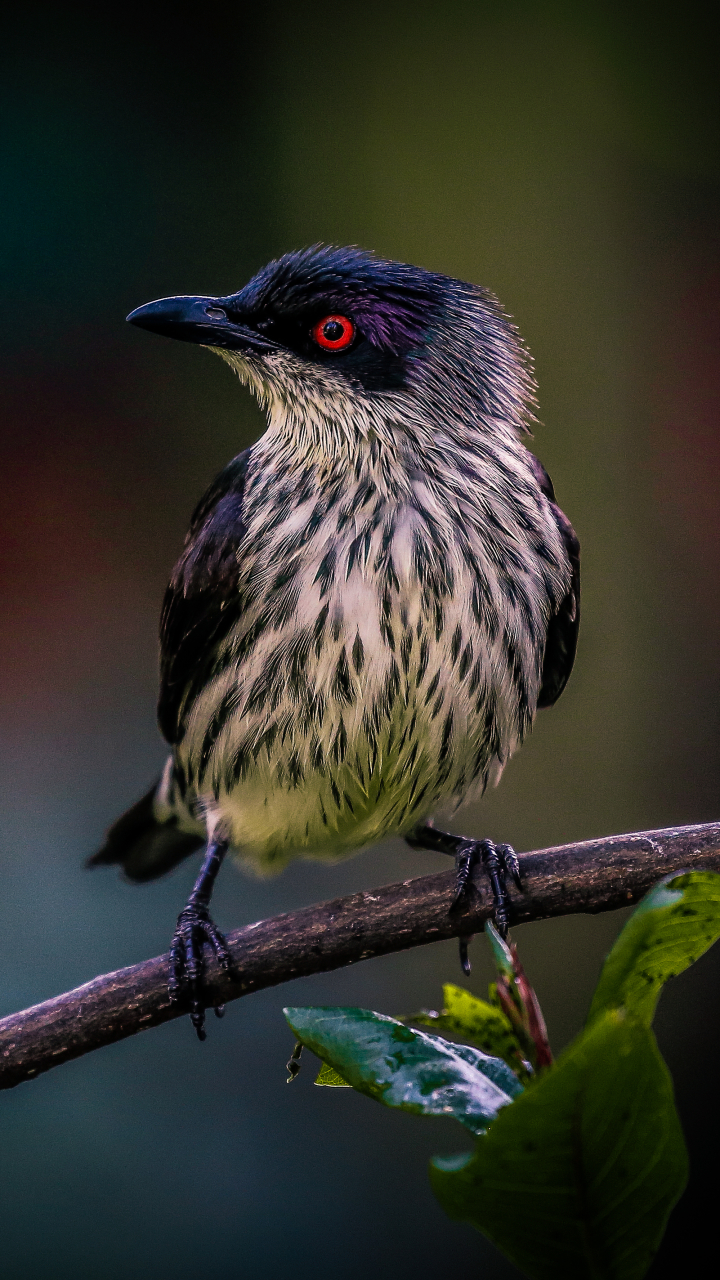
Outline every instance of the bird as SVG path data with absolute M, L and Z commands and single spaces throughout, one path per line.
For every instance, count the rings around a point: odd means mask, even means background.
M 232 966 L 227 945 L 208 910 L 215 878 L 228 849 L 249 869 L 269 875 L 298 857 L 336 861 L 388 836 L 455 857 L 455 905 L 470 891 L 474 866 L 483 866 L 492 885 L 496 926 L 505 937 L 511 912 L 507 876 L 521 889 L 519 861 L 512 846 L 454 835 L 438 826 L 496 782 L 541 709 L 558 701 L 574 664 L 579 622 L 579 542 L 545 470 L 527 443 L 536 420 L 537 392 L 531 359 L 516 327 L 489 289 L 353 247 L 320 244 L 285 254 L 262 268 L 241 290 L 225 296 L 172 296 L 138 307 L 126 319 L 137 328 L 207 347 L 225 360 L 266 412 L 266 432 L 222 469 L 198 504 L 162 604 L 158 722 L 171 751 L 159 782 L 113 826 L 89 865 L 119 864 L 132 881 L 152 880 L 204 846 L 203 865 L 172 937 L 169 995 L 187 1008 L 198 1037 L 205 1039 L 204 950 L 206 943 L 226 970 Z M 460 938 L 462 968 L 469 972 L 466 938 Z

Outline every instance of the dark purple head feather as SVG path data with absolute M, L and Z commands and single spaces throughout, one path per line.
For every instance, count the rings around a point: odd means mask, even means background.
M 290 319 L 294 316 L 348 311 L 365 338 L 374 346 L 400 356 L 423 342 L 442 304 L 448 283 L 445 278 L 412 266 L 382 259 L 356 247 L 341 248 L 317 245 L 301 251 L 289 253 L 265 266 L 242 291 L 227 301 L 240 311 Z
M 475 417 L 479 414 L 508 419 L 520 430 L 531 420 L 534 386 L 530 365 L 519 335 L 492 295 L 480 287 L 407 264 L 380 258 L 360 248 L 317 245 L 287 254 L 267 265 L 237 294 L 217 300 L 232 322 L 251 328 L 261 339 L 342 375 L 344 379 L 371 393 L 413 389 L 433 398 L 444 414 Z M 356 328 L 356 341 L 341 353 L 321 349 L 313 338 L 313 328 L 322 318 L 335 314 L 347 316 Z

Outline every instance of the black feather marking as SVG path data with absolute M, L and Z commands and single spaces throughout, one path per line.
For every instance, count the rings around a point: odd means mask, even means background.
M 245 778 L 252 762 L 252 754 L 247 743 L 243 741 L 237 749 L 231 762 L 228 774 L 228 791 L 235 784 Z
M 400 656 L 403 670 L 406 676 L 409 670 L 410 659 L 413 641 L 413 636 L 411 631 L 406 631 L 401 642 L 400 649 Z
M 320 582 L 320 598 L 326 595 L 333 583 L 334 579 L 335 564 L 336 554 L 335 549 L 331 546 L 324 555 L 321 561 L 315 576 L 314 582 Z
M 487 764 L 487 744 L 483 741 L 476 750 L 471 769 L 471 777 L 473 782 L 481 772 L 483 772 Z
M 461 656 L 458 671 L 458 676 L 460 681 L 464 680 L 472 661 L 473 653 L 473 646 L 470 639 Z
M 244 714 L 252 714 L 263 710 L 269 705 L 275 709 L 282 695 L 285 679 L 285 654 L 282 646 L 278 646 L 266 659 L 264 667 L 260 674 L 253 683 L 248 694 L 244 707 Z
M 473 697 L 483 678 L 483 665 L 482 658 L 478 658 L 473 668 L 469 688 L 469 695 Z
M 161 684 L 158 708 L 159 724 L 165 738 L 172 743 L 179 741 L 184 733 L 184 713 L 206 683 L 219 648 L 242 616 L 243 607 L 240 595 L 238 553 L 244 534 L 243 497 L 250 450 L 246 450 L 231 462 L 211 485 L 194 512 L 183 553 L 174 571 L 164 599 L 161 620 Z
M 552 504 L 553 513 L 570 562 L 572 575 L 570 588 L 556 612 L 549 620 L 542 672 L 542 682 L 537 707 L 546 707 L 554 704 L 564 689 L 573 667 L 576 652 L 580 615 L 580 551 L 579 542 L 572 526 L 560 508 Z
M 345 574 L 346 581 L 349 578 L 358 555 L 359 546 L 361 539 L 360 537 L 356 537 L 351 543 L 348 552 Z
M 439 642 L 441 638 L 444 628 L 444 612 L 442 606 L 438 600 L 435 604 L 435 633 L 436 641 Z
M 275 722 L 271 722 L 258 737 L 252 750 L 253 759 L 257 761 L 263 749 L 269 763 L 272 757 L 272 747 L 279 731 L 279 725 Z
M 442 736 L 440 752 L 438 758 L 440 763 L 444 762 L 448 754 L 452 735 L 454 716 L 452 708 L 448 713 L 444 722 Z
M 320 727 L 324 719 L 326 708 L 326 698 L 321 692 L 313 691 L 308 697 L 306 709 L 306 716 L 309 723 L 313 723 Z
M 435 675 L 432 679 L 425 695 L 425 706 L 427 706 L 436 693 L 440 680 L 440 671 L 437 671 Z
M 336 666 L 333 682 L 333 692 L 335 696 L 341 704 L 347 705 L 351 703 L 353 699 L 353 689 L 350 678 L 350 673 L 344 646 L 341 650 Z
M 293 636 L 288 648 L 287 661 L 289 690 L 298 698 L 307 685 L 306 670 L 312 642 L 312 634 L 305 628 Z
M 377 747 L 377 738 L 380 728 L 381 718 L 379 712 L 377 703 L 374 703 L 372 708 L 365 711 L 363 718 L 363 730 L 367 739 L 369 751 L 374 752 Z
M 330 784 L 332 796 L 338 810 L 342 809 L 340 792 L 334 779 L 331 775 L 330 780 Z
M 238 690 L 233 686 L 223 697 L 210 720 L 203 740 L 198 768 L 201 775 L 203 775 L 217 740 L 231 716 L 238 706 Z
M 462 769 L 459 774 L 452 793 L 456 796 L 462 796 L 466 788 L 466 773 L 465 769 Z
M 388 557 L 385 569 L 385 577 L 388 589 L 398 592 L 400 589 L 399 580 L 391 557 Z
M 474 583 L 471 598 L 471 605 L 475 619 L 482 628 L 486 630 L 491 643 L 497 638 L 498 630 L 498 621 L 489 588 L 484 576 L 478 576 Z
M 292 714 L 285 712 L 280 722 L 278 722 L 278 728 L 281 728 L 281 742 L 283 747 L 289 739 L 292 740 L 294 733 L 294 726 Z
M 315 622 L 313 630 L 313 637 L 315 644 L 315 654 L 319 658 L 322 652 L 325 626 L 327 621 L 329 611 L 329 607 L 326 603 L 322 608 Z
M 420 781 L 420 775 L 416 774 L 412 779 L 408 799 L 408 808 L 411 809 L 414 801 L 416 792 Z
M 429 789 L 429 785 L 427 782 L 418 793 L 415 799 L 414 803 L 414 807 L 419 808 L 423 801 Z
M 451 644 L 451 656 L 453 664 L 456 662 L 459 654 L 462 643 L 462 631 L 459 623 L 457 625 L 453 634 Z
M 417 669 L 417 685 L 421 684 L 426 674 L 429 660 L 429 643 L 427 637 L 423 637 L 420 647 L 419 663 Z
M 391 651 L 394 653 L 396 647 L 393 629 L 389 622 L 383 619 L 380 624 L 380 632 Z
M 428 546 L 423 536 L 416 530 L 413 536 L 413 565 L 419 582 L 422 586 L 426 582 L 431 566 L 431 560 Z
M 288 771 L 290 783 L 293 788 L 297 788 L 304 779 L 304 772 L 297 752 L 293 752 L 290 757 L 288 763 Z
M 400 672 L 396 661 L 393 659 L 390 669 L 384 683 L 381 695 L 381 699 L 387 714 L 391 711 L 399 693 L 400 687 Z
M 344 762 L 347 753 L 348 743 L 347 731 L 341 716 L 339 723 L 333 742 L 330 753 L 333 759 L 339 764 Z
M 352 648 L 352 660 L 356 672 L 359 676 L 363 670 L 364 662 L 364 647 L 358 630 Z
M 329 607 L 326 603 L 321 609 L 314 624 L 313 632 L 313 636 L 315 640 L 322 638 L 329 611 Z
M 275 598 L 271 598 L 271 606 L 273 623 L 276 630 L 282 630 L 285 626 L 296 614 L 301 586 L 300 581 L 290 580 L 282 590 L 278 592 Z
M 411 749 L 405 765 L 404 772 L 409 773 L 412 771 L 416 761 L 419 749 L 419 743 L 415 741 Z
M 278 591 L 294 580 L 299 570 L 301 562 L 298 556 L 283 564 L 283 568 L 275 575 L 270 588 L 273 593 Z

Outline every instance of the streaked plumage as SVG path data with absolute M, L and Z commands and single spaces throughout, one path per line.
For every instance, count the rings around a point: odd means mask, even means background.
M 133 313 L 135 323 L 209 346 L 225 359 L 268 411 L 264 437 L 226 466 L 200 502 L 163 604 L 160 726 L 173 751 L 151 808 L 147 797 L 135 811 L 140 834 L 116 824 L 96 861 L 120 861 L 135 879 L 159 873 L 218 831 L 244 861 L 265 874 L 298 855 L 335 859 L 389 834 L 407 835 L 428 817 L 448 814 L 494 781 L 531 726 L 537 708 L 557 700 L 574 660 L 579 604 L 578 545 L 570 524 L 556 505 L 549 478 L 523 441 L 534 407 L 534 381 L 520 337 L 493 297 L 483 289 L 352 249 L 314 248 L 270 263 L 236 296 L 164 300 Z M 322 351 L 312 339 L 313 324 L 334 312 L 351 318 L 357 338 L 347 352 Z

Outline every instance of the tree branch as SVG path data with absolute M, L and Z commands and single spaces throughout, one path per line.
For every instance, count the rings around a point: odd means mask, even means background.
M 450 870 L 320 904 L 247 926 L 227 935 L 235 972 L 227 977 L 207 955 L 207 982 L 211 1003 L 219 1003 L 302 976 L 333 970 L 364 959 L 480 930 L 491 912 L 491 896 L 481 871 L 477 873 L 475 892 L 461 909 L 450 911 L 454 888 L 454 872 Z M 514 924 L 572 913 L 611 910 L 634 903 L 662 876 L 682 869 L 720 869 L 720 822 L 603 838 L 522 855 L 523 894 L 512 891 Z M 0 1088 L 10 1088 L 68 1060 L 183 1015 L 185 1010 L 170 1002 L 167 991 L 168 954 L 94 979 L 85 985 L 0 1021 Z

